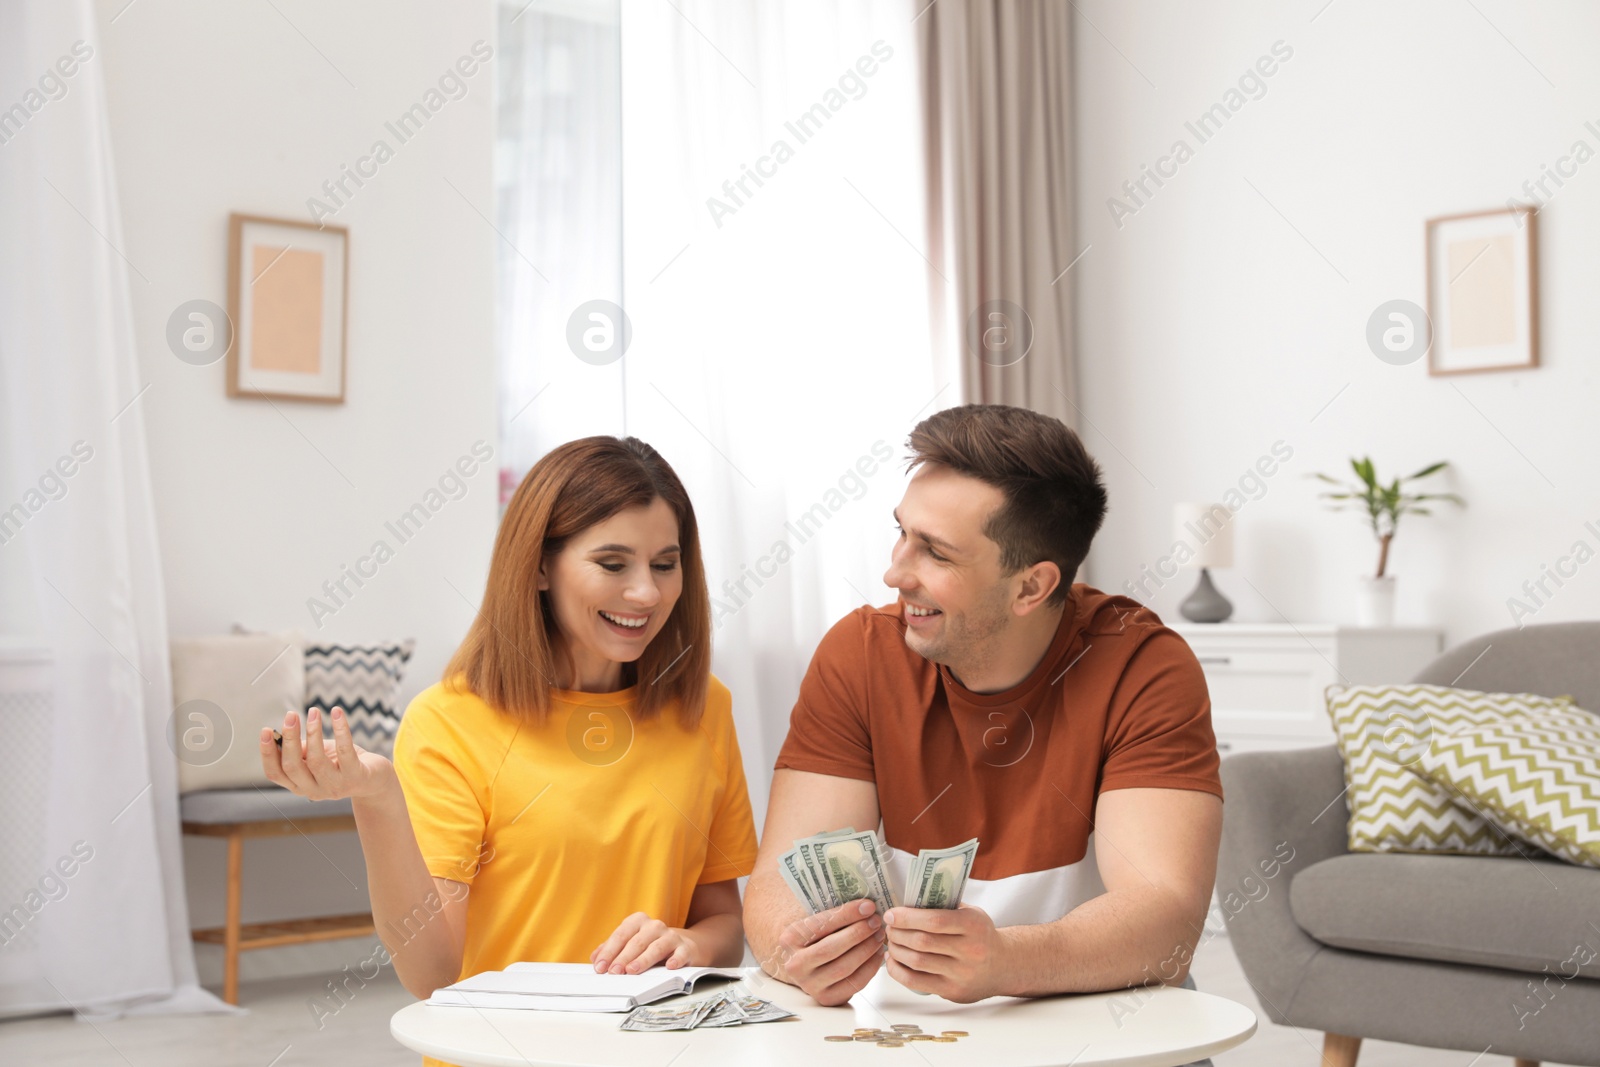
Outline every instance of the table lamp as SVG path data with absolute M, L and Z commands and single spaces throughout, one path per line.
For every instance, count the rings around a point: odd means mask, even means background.
M 1233 562 L 1233 532 L 1231 511 L 1225 505 L 1204 503 L 1183 503 L 1174 506 L 1174 538 L 1194 549 L 1194 555 L 1181 566 L 1187 569 L 1200 568 L 1200 579 L 1196 588 L 1180 605 L 1180 612 L 1188 620 L 1199 623 L 1217 623 L 1226 620 L 1232 614 L 1233 606 L 1213 585 L 1209 573 L 1210 567 L 1231 567 Z

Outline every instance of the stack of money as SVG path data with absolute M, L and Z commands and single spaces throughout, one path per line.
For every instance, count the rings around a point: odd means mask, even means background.
M 793 848 L 778 858 L 781 876 L 799 901 L 812 915 L 860 899 L 873 899 L 879 915 L 900 903 L 917 908 L 957 908 L 978 847 L 977 838 L 947 849 L 922 849 L 911 866 L 905 893 L 897 899 L 892 892 L 887 873 L 887 849 L 874 831 L 858 832 L 848 827 L 795 841 Z
M 852 826 L 795 841 L 793 849 L 779 857 L 780 872 L 791 890 L 812 914 L 860 899 L 872 899 L 881 913 L 894 905 L 887 874 L 885 849 L 874 831 L 856 832 Z
M 696 1001 L 684 1002 L 661 1008 L 639 1007 L 628 1014 L 620 1025 L 623 1030 L 649 1032 L 732 1026 L 773 1021 L 794 1017 L 793 1013 L 759 998 L 728 989 Z

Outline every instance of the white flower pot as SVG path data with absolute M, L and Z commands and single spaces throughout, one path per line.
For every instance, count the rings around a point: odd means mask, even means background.
M 1394 625 L 1395 579 L 1392 575 L 1379 578 L 1366 575 L 1359 579 L 1358 625 L 1364 627 L 1388 627 Z

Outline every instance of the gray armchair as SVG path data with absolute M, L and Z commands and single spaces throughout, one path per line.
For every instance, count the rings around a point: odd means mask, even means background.
M 1233 947 L 1267 1017 L 1277 1023 L 1324 1031 L 1326 1067 L 1355 1067 L 1362 1037 L 1517 1058 L 1518 1065 L 1547 1061 L 1600 1066 L 1600 869 L 1579 868 L 1529 848 L 1530 858 L 1347 852 L 1342 759 L 1332 745 L 1295 751 L 1242 753 L 1224 759 L 1221 772 L 1227 801 L 1217 881 L 1219 895 L 1234 891 L 1234 906 L 1222 908 Z M 1411 681 L 1491 691 L 1573 695 L 1586 710 L 1600 712 L 1600 621 L 1510 628 L 1473 639 L 1441 655 Z

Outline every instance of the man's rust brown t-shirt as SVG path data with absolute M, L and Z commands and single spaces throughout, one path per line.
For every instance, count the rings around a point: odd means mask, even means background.
M 907 647 L 901 606 L 861 607 L 828 631 L 808 667 L 776 767 L 875 782 L 895 893 L 902 891 L 909 861 L 920 849 L 949 847 L 976 836 L 981 844 L 963 900 L 984 909 L 999 926 L 1053 921 L 1105 889 L 1094 866 L 1093 815 L 1100 792 L 1133 787 L 1197 790 L 1222 795 L 1208 693 L 1202 669 L 1186 642 L 1134 599 L 1074 584 L 1054 640 L 1036 669 L 1015 688 L 987 695 L 970 692 L 948 671 Z

